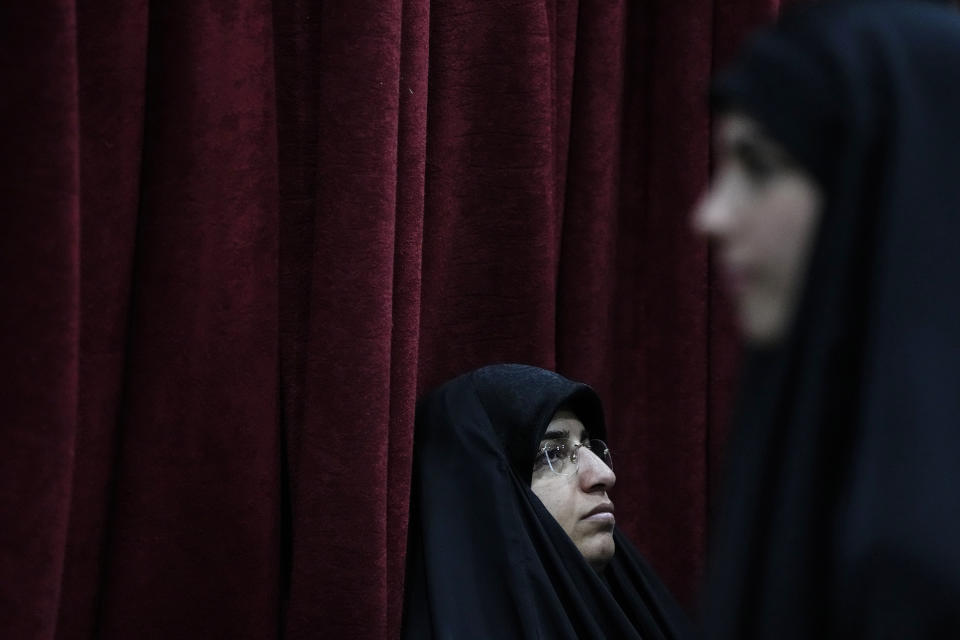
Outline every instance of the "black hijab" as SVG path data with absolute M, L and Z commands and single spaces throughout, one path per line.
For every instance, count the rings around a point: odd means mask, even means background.
M 730 451 L 724 509 L 713 531 L 705 613 L 707 635 L 719 638 L 896 637 L 960 637 L 960 152 L 960 15 L 933 2 L 879 1 L 825 3 L 798 10 L 754 38 L 730 70 L 714 86 L 719 108 L 737 108 L 755 119 L 822 185 L 825 203 L 801 304 L 788 337 L 777 348 L 749 353 Z
M 533 461 L 546 428 L 558 408 L 569 408 L 583 423 L 593 437 L 603 439 L 606 432 L 600 400 L 590 387 L 545 370 L 525 365 L 493 365 L 462 375 L 427 395 L 417 406 L 403 632 L 404 638 L 643 638 L 648 639 L 681 637 L 687 618 L 644 560 L 619 531 L 614 532 L 616 551 L 602 577 L 587 564 L 578 549 L 530 488 Z

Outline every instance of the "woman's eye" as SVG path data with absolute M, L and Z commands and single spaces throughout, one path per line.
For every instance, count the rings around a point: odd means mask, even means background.
M 741 154 L 741 161 L 749 177 L 757 182 L 766 180 L 772 176 L 777 169 L 777 165 L 757 152 L 752 150 Z
M 547 448 L 546 452 L 548 456 L 551 461 L 555 461 L 559 460 L 564 456 L 566 452 L 566 448 L 562 446 L 556 446 Z
M 730 148 L 728 158 L 738 165 L 746 175 L 748 179 L 756 183 L 763 183 L 776 175 L 778 171 L 785 168 L 786 162 L 785 158 L 775 150 L 768 148 L 765 144 L 752 140 L 741 140 L 732 144 Z

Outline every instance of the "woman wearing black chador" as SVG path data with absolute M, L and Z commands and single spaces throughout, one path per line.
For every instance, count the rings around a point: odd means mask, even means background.
M 703 625 L 712 638 L 960 638 L 960 13 L 932 2 L 877 0 L 856 2 L 824 2 L 788 13 L 777 25 L 756 35 L 714 88 L 717 169 L 714 181 L 695 214 L 695 226 L 714 240 L 716 257 L 731 289 L 748 348 L 740 400 L 729 449 L 724 505 L 712 533 Z
M 493 365 L 460 376 L 427 395 L 417 407 L 403 635 L 407 638 L 665 639 L 686 636 L 687 618 L 648 565 L 616 527 L 611 490 L 616 480 L 600 400 L 591 388 L 546 370 L 524 365 Z

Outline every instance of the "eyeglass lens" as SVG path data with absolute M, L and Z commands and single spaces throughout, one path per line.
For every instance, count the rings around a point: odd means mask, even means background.
M 612 457 L 608 447 L 602 440 L 592 439 L 586 442 L 574 445 L 567 441 L 559 444 L 546 446 L 543 450 L 543 454 L 550 469 L 556 474 L 567 475 L 577 470 L 579 466 L 580 452 L 580 447 L 586 447 L 610 468 L 612 469 Z

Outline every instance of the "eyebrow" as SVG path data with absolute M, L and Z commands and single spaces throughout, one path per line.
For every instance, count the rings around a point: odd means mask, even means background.
M 738 132 L 731 136 L 719 136 L 715 142 L 714 148 L 716 156 L 732 156 L 742 158 L 746 158 L 752 155 L 763 157 L 769 161 L 784 165 L 789 164 L 789 156 L 779 148 L 777 144 L 769 139 L 764 133 L 754 130 Z
M 759 137 L 745 138 L 734 140 L 730 146 L 732 152 L 741 155 L 753 153 L 761 154 L 779 162 L 784 162 L 786 158 L 785 154 L 780 151 L 775 144 Z
M 716 153 L 723 155 L 734 155 L 742 153 L 746 150 L 751 151 L 763 151 L 763 141 L 756 138 L 756 136 L 750 133 L 745 133 L 727 137 L 720 136 L 715 140 L 714 149 Z
M 570 434 L 568 430 L 550 430 L 543 435 L 542 440 L 556 440 L 567 439 Z M 581 432 L 580 437 L 580 441 L 589 440 L 590 438 L 589 432 L 585 427 Z

